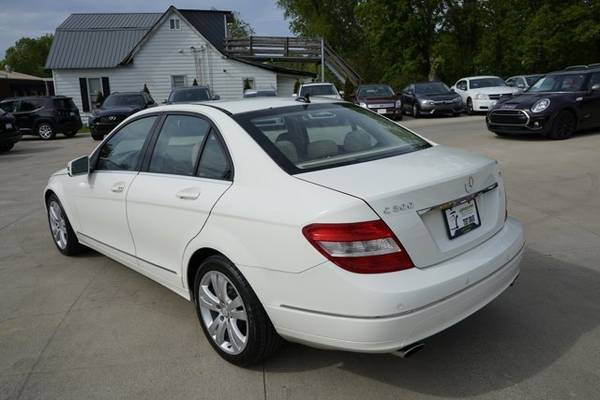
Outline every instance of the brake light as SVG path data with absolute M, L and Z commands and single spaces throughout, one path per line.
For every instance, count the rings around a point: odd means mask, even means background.
M 314 247 L 328 259 L 343 269 L 357 273 L 380 273 L 404 270 L 415 267 L 406 251 L 390 229 L 381 219 L 367 222 L 334 224 L 312 224 L 303 228 L 303 234 Z

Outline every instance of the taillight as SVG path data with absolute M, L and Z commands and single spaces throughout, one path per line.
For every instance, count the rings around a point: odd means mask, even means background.
M 340 267 L 346 270 L 357 273 L 382 273 L 402 270 L 415 267 L 406 251 L 390 229 L 381 219 L 367 222 L 334 224 L 312 224 L 303 228 L 303 234 L 315 248 L 327 258 Z

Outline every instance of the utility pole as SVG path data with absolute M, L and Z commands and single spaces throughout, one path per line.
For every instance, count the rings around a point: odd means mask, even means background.
M 321 82 L 324 82 L 325 65 L 324 46 L 324 40 L 325 39 L 321 38 Z

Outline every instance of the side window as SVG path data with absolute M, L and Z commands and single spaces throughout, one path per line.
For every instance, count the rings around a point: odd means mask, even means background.
M 599 84 L 600 84 L 600 73 L 593 73 L 590 79 L 589 88 L 591 89 L 594 85 Z
M 152 116 L 133 121 L 122 128 L 109 139 L 100 149 L 98 159 L 95 170 L 110 170 L 133 171 L 137 170 L 138 164 L 142 156 L 142 149 L 147 138 L 157 117 Z
M 32 101 L 26 100 L 22 100 L 19 105 L 18 110 L 19 112 L 23 112 L 32 111 L 38 108 Z
M 148 170 L 150 172 L 191 176 L 194 175 L 199 153 L 200 153 L 203 143 L 211 128 L 210 124 L 204 119 L 196 117 L 184 115 L 168 115 L 162 127 L 151 158 Z
M 463 91 L 467 90 L 467 85 L 466 81 L 459 81 L 456 86 L 459 90 L 463 90 Z
M 515 78 L 513 78 L 506 80 L 506 82 L 507 86 L 514 87 L 516 85 L 515 80 Z
M 2 102 L 4 103 L 0 103 L 0 108 L 6 112 L 11 113 L 14 111 L 14 102 Z
M 205 145 L 200 161 L 198 171 L 198 176 L 206 178 L 224 180 L 231 180 L 231 168 L 225 151 L 223 147 L 214 132 L 211 133 Z

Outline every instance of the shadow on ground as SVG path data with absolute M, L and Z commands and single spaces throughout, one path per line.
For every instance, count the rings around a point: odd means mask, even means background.
M 582 335 L 596 327 L 600 322 L 600 274 L 587 268 L 564 262 L 528 249 L 522 263 L 521 275 L 517 283 L 491 304 L 455 326 L 426 340 L 426 349 L 407 360 L 390 355 L 372 355 L 318 350 L 294 344 L 286 344 L 265 366 L 269 374 L 301 372 L 324 368 L 334 368 L 417 393 L 456 398 L 479 395 L 512 386 L 540 373 L 568 351 Z

